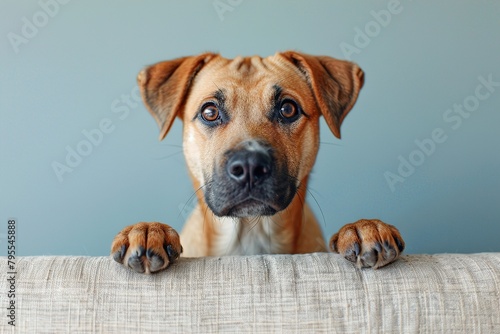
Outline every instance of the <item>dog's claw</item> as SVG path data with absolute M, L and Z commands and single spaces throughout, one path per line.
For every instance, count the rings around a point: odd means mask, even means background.
M 135 271 L 139 273 L 144 273 L 145 269 L 144 268 L 144 264 L 142 258 L 143 252 L 144 254 L 144 250 L 143 248 L 141 252 L 140 248 L 139 250 L 132 254 L 128 259 L 128 266 Z
M 158 254 L 151 249 L 148 249 L 147 253 L 146 253 L 148 261 L 149 261 L 150 270 L 152 273 L 161 270 L 165 263 L 165 260 L 162 258 L 160 254 Z M 172 260 L 169 261 L 172 262 Z
M 344 257 L 348 260 L 352 262 L 356 262 L 357 257 L 358 258 L 360 251 L 360 247 L 358 243 L 353 243 L 346 251 Z
M 119 263 L 123 263 L 123 259 L 127 248 L 126 245 L 122 245 L 119 250 L 113 253 L 112 254 L 113 259 L 117 262 Z
M 138 224 L 126 227 L 115 238 L 113 242 L 111 251 L 112 257 L 115 261 L 128 267 L 137 272 L 147 274 L 156 272 L 166 268 L 177 259 L 182 251 L 178 233 L 168 225 L 159 223 L 138 223 Z
M 371 267 L 375 269 L 386 265 L 396 260 L 404 249 L 404 242 L 398 230 L 392 225 L 386 224 L 379 220 L 369 220 L 363 219 L 351 224 L 346 225 L 340 229 L 340 231 L 331 238 L 330 243 L 331 250 L 340 254 L 345 258 L 361 267 Z
M 180 253 L 175 250 L 172 246 L 173 245 L 164 245 L 164 247 L 168 256 L 170 261 L 173 261 L 177 259 L 180 255 Z M 181 248 L 181 253 L 182 251 L 182 246 Z
M 405 247 L 405 245 L 403 241 L 400 237 L 396 236 L 394 236 L 394 239 L 398 248 L 399 252 L 403 252 L 403 251 Z

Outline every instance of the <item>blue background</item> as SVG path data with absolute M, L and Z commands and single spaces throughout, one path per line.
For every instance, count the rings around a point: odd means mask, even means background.
M 342 126 L 342 140 L 336 139 L 323 122 L 321 126 L 321 148 L 311 180 L 309 200 L 321 223 L 327 238 L 344 224 L 365 217 L 377 217 L 397 226 L 407 242 L 407 253 L 464 252 L 500 251 L 500 142 L 498 134 L 500 122 L 500 87 L 496 87 L 459 125 L 443 118 L 453 105 L 471 101 L 481 76 L 500 83 L 500 3 L 493 1 L 443 1 L 428 3 L 401 1 L 395 14 L 379 23 L 373 15 L 392 6 L 390 1 L 353 2 L 343 1 L 150 1 L 70 1 L 55 8 L 54 1 L 25 1 L 3 0 L 0 6 L 0 184 L 1 254 L 5 253 L 7 218 L 16 217 L 19 255 L 65 254 L 107 255 L 112 237 L 125 226 L 140 221 L 162 221 L 180 229 L 192 204 L 189 200 L 193 192 L 181 150 L 181 122 L 177 121 L 164 142 L 158 142 L 158 126 L 142 105 L 134 100 L 135 76 L 143 66 L 162 60 L 216 50 L 226 57 L 257 54 L 265 56 L 289 49 L 350 59 L 358 63 L 366 73 L 366 81 L 358 102 Z M 74 150 L 85 138 L 83 131 L 91 131 L 107 118 L 111 130 L 71 172 L 64 174 L 61 183 L 52 167 L 54 162 L 65 163 L 68 146 Z M 384 176 L 386 172 L 397 174 L 400 156 L 407 160 L 413 155 L 420 165 L 392 189 Z M 430 138 L 433 130 L 441 128 L 447 139 L 422 159 L 415 141 Z M 36 34 L 25 27 L 27 21 L 40 24 Z M 16 47 L 12 43 L 13 34 L 27 39 Z M 347 44 L 358 49 L 352 55 L 344 50 Z

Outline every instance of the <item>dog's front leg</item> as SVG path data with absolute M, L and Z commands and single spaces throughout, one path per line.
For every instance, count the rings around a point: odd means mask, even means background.
M 345 225 L 330 239 L 330 247 L 332 251 L 339 253 L 348 260 L 355 263 L 360 267 L 371 267 L 375 269 L 386 265 L 396 260 L 404 249 L 405 244 L 398 230 L 393 226 L 376 219 L 363 219 L 354 223 Z
M 150 223 L 146 223 L 142 222 L 125 228 L 114 238 L 111 249 L 111 255 L 115 261 L 137 272 L 149 274 L 167 268 L 169 264 L 176 260 L 182 252 L 182 248 L 178 233 L 168 225 L 156 222 Z

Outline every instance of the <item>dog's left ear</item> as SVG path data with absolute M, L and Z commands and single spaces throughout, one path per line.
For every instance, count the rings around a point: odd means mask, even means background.
M 356 102 L 358 94 L 364 83 L 364 73 L 355 63 L 341 60 L 326 56 L 315 56 L 289 51 L 280 54 L 290 61 L 305 75 L 306 79 L 311 87 L 319 108 L 327 123 L 330 129 L 337 138 L 341 138 L 340 127 L 344 119 Z
M 192 82 L 194 78 L 204 65 L 216 55 L 211 53 L 206 53 L 197 56 L 185 57 L 158 63 L 145 68 L 137 75 L 137 81 L 145 104 L 148 110 L 157 122 L 160 128 L 160 134 L 159 139 L 162 140 L 166 135 L 171 127 L 176 116 L 180 114 L 182 110 Z

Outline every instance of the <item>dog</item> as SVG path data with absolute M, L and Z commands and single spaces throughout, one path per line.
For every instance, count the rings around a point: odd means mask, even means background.
M 315 56 L 292 51 L 287 51 L 264 58 L 258 56 L 227 59 L 217 54 L 208 53 L 161 62 L 145 68 L 139 73 L 137 80 L 144 103 L 160 127 L 160 141 L 166 136 L 176 116 L 183 121 L 183 150 L 198 202 L 180 235 L 168 225 L 156 222 L 131 225 L 119 232 L 112 242 L 111 255 L 114 260 L 137 272 L 149 274 L 165 269 L 181 255 L 189 257 L 264 254 L 295 254 L 328 251 L 320 227 L 309 207 L 305 202 L 308 178 L 315 161 L 319 145 L 319 122 L 321 115 L 335 136 L 340 139 L 340 127 L 345 117 L 353 107 L 364 82 L 364 73 L 356 64 L 326 56 Z M 379 268 L 396 260 L 404 249 L 405 245 L 398 229 L 377 219 L 364 219 L 344 226 L 330 239 L 329 248 L 360 267 Z

